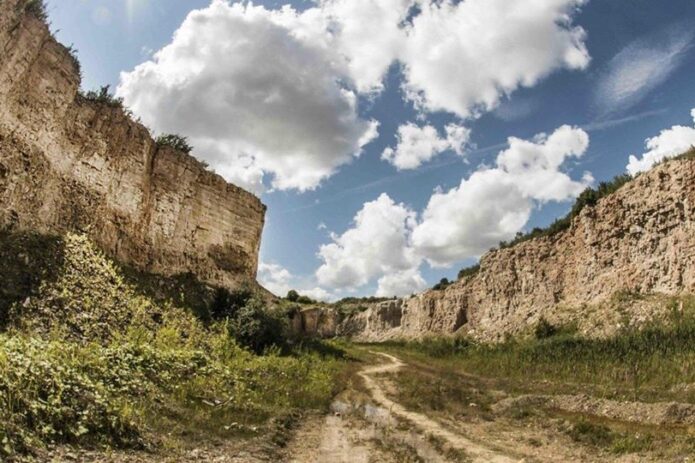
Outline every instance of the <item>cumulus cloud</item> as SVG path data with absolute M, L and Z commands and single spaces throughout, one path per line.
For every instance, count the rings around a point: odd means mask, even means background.
M 375 122 L 361 119 L 357 114 L 357 98 L 354 92 L 339 84 L 340 72 L 310 19 L 289 8 L 274 10 L 238 3 L 230 5 L 220 0 L 216 0 L 207 8 L 191 12 L 174 36 L 173 41 L 155 54 L 153 59 L 138 66 L 131 72 L 122 74 L 118 93 L 132 110 L 157 132 L 181 133 L 189 137 L 196 148 L 196 153 L 226 178 L 256 191 L 261 190 L 264 174 L 271 174 L 273 188 L 311 190 L 358 154 L 377 134 Z
M 324 262 L 317 272 L 319 283 L 330 288 L 353 289 L 377 280 L 378 285 L 377 294 L 381 296 L 405 295 L 423 289 L 426 285 L 418 269 L 425 259 L 431 266 L 447 266 L 455 262 L 477 256 L 501 241 L 510 239 L 526 225 L 535 206 L 551 201 L 562 201 L 576 197 L 594 180 L 589 173 L 574 181 L 560 169 L 568 159 L 581 157 L 588 148 L 589 138 L 586 132 L 576 127 L 561 126 L 551 134 L 539 134 L 530 141 L 512 137 L 508 139 L 509 148 L 499 153 L 494 167 L 481 167 L 456 187 L 446 191 L 435 191 L 419 218 L 405 205 L 396 203 L 384 193 L 377 200 L 366 203 L 355 218 L 353 227 L 340 236 L 333 235 L 333 243 L 322 246 L 319 253 Z
M 315 300 L 324 301 L 330 301 L 335 299 L 335 295 L 324 289 L 319 287 L 311 287 L 304 282 L 303 283 L 287 269 L 280 265 L 275 263 L 270 263 L 263 262 L 259 263 L 258 278 L 259 283 L 271 292 L 277 296 L 283 297 L 292 289 L 296 290 L 299 294 L 307 296 Z
M 412 123 L 407 123 L 398 128 L 396 149 L 389 147 L 384 150 L 381 157 L 399 170 L 415 169 L 438 154 L 448 150 L 451 150 L 462 156 L 470 137 L 470 130 L 460 125 L 450 124 L 446 126 L 446 137 L 442 138 L 435 127 L 427 125 L 421 127 Z
M 321 246 L 318 255 L 324 262 L 315 273 L 320 285 L 331 288 L 352 289 L 366 285 L 373 279 L 387 274 L 411 270 L 419 265 L 419 261 L 409 243 L 409 234 L 415 223 L 415 213 L 403 204 L 397 204 L 385 193 L 375 200 L 364 204 L 362 209 L 354 217 L 353 226 L 341 235 L 332 234 L 332 242 Z
M 190 138 L 197 154 L 227 179 L 260 193 L 269 183 L 275 189 L 311 190 L 361 153 L 364 146 L 378 136 L 377 122 L 359 117 L 359 97 L 381 91 L 387 69 L 396 62 L 402 64 L 406 94 L 423 111 L 447 111 L 465 119 L 495 107 L 501 98 L 521 86 L 530 86 L 559 68 L 583 69 L 589 62 L 583 29 L 572 24 L 572 16 L 585 0 L 541 0 L 519 4 L 505 0 L 318 0 L 315 5 L 300 12 L 288 6 L 272 10 L 248 3 L 214 0 L 208 8 L 191 11 L 169 44 L 130 72 L 122 73 L 117 95 L 154 131 L 179 133 Z M 438 151 L 410 151 L 403 165 L 416 165 Z M 399 163 L 401 150 L 393 149 L 392 160 Z M 467 130 L 460 128 L 460 136 L 468 137 Z
M 378 297 L 384 297 L 403 296 L 422 291 L 427 288 L 427 283 L 416 268 L 406 270 L 397 272 L 389 273 L 378 279 L 378 287 L 375 295 Z
M 280 265 L 273 263 L 260 262 L 258 270 L 258 280 L 260 284 L 277 296 L 285 296 L 290 289 L 292 289 L 291 283 L 293 278 L 292 274 L 286 269 Z
M 645 143 L 647 151 L 641 155 L 641 158 L 631 154 L 626 170 L 632 175 L 648 170 L 655 164 L 667 158 L 679 155 L 687 151 L 695 146 L 695 108 L 690 112 L 694 122 L 694 127 L 682 126 L 678 125 L 664 130 L 657 136 L 647 139 Z
M 664 82 L 679 66 L 685 56 L 685 51 L 691 47 L 695 33 L 687 28 L 671 27 L 667 30 L 645 38 L 637 39 L 626 46 L 610 61 L 597 86 L 595 100 L 602 112 L 608 113 L 629 108 L 643 99 L 646 95 Z
M 561 201 L 575 197 L 594 180 L 587 174 L 579 181 L 573 180 L 559 169 L 568 157 L 581 157 L 588 147 L 589 137 L 583 130 L 563 125 L 550 135 L 539 134 L 531 142 L 512 137 L 508 139 L 509 148 L 499 154 L 494 168 L 484 168 L 475 172 L 458 186 L 446 192 L 437 192 L 431 197 L 420 222 L 413 231 L 412 242 L 418 253 L 427 259 L 433 266 L 446 266 L 456 261 L 478 256 L 501 241 L 510 239 L 526 225 L 536 202 Z
M 446 111 L 462 117 L 470 117 L 496 107 L 502 95 L 509 94 L 521 86 L 531 87 L 552 71 L 560 68 L 585 69 L 590 59 L 585 44 L 585 30 L 572 24 L 572 15 L 585 0 L 544 0 L 529 2 L 511 2 L 507 0 L 469 0 L 463 1 L 443 0 L 418 2 L 421 12 L 412 19 L 400 58 L 405 67 L 406 82 L 404 86 L 410 98 L 426 111 Z

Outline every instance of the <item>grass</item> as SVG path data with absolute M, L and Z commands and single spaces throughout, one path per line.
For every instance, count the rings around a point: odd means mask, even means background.
M 0 334 L 0 459 L 39 452 L 47 446 L 62 443 L 101 448 L 152 448 L 164 442 L 242 436 L 264 431 L 270 419 L 292 416 L 297 410 L 326 409 L 351 365 L 340 345 L 314 342 L 286 344 L 283 350 L 272 348 L 259 355 L 238 346 L 226 320 L 202 321 L 191 312 L 168 302 L 155 301 L 132 284 L 117 265 L 107 258 L 84 236 L 71 234 L 61 237 L 46 237 L 5 232 L 0 238 L 0 253 L 10 265 L 1 267 L 6 326 Z
M 556 334 L 545 332 L 549 336 L 542 339 L 515 339 L 496 345 L 479 344 L 463 338 L 442 338 L 409 343 L 392 343 L 389 348 L 414 357 L 423 363 L 434 362 L 450 371 L 464 372 L 514 383 L 523 389 L 533 391 L 536 382 L 541 390 L 551 387 L 568 392 L 590 388 L 597 394 L 618 398 L 645 400 L 673 400 L 695 402 L 695 392 L 677 393 L 678 387 L 695 382 L 695 298 L 672 299 L 673 315 L 668 323 L 654 323 L 641 329 L 627 328 L 619 335 L 606 339 L 590 339 L 560 328 Z
M 597 423 L 583 419 L 580 419 L 574 423 L 566 430 L 566 434 L 574 441 L 582 444 L 605 449 L 615 454 L 623 454 L 636 453 L 654 450 L 655 446 L 660 439 L 649 433 L 616 430 L 602 423 Z

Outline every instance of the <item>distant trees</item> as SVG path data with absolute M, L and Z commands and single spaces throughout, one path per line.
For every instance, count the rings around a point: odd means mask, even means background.
M 451 282 L 447 279 L 449 278 L 442 278 L 439 283 L 435 284 L 433 288 L 435 290 L 442 290 L 451 285 Z
M 290 290 L 287 294 L 286 299 L 291 302 L 297 302 L 300 296 L 299 296 L 298 292 L 294 290 Z

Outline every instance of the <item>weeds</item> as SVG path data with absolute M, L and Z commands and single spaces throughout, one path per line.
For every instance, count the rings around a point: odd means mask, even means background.
M 34 451 L 51 443 L 136 448 L 152 445 L 152 432 L 170 436 L 172 429 L 181 429 L 182 436 L 197 433 L 207 436 L 249 432 L 273 417 L 288 415 L 298 409 L 323 409 L 338 391 L 338 380 L 347 365 L 342 349 L 314 342 L 269 349 L 272 343 L 258 344 L 257 333 L 283 334 L 267 323 L 265 308 L 245 300 L 235 309 L 245 317 L 228 317 L 228 306 L 235 295 L 224 296 L 215 317 L 205 323 L 189 312 L 168 303 L 157 302 L 137 290 L 116 266 L 84 236 L 69 234 L 60 238 L 7 234 L 0 236 L 0 257 L 13 268 L 3 268 L 3 295 L 9 297 L 9 331 L 0 334 L 0 459 Z M 245 350 L 240 344 L 246 334 L 250 339 Z M 25 275 L 35 275 L 34 279 L 24 280 Z M 37 267 L 45 270 L 34 274 Z
M 563 388 L 563 384 L 593 385 L 610 396 L 647 399 L 672 398 L 669 391 L 680 386 L 695 382 L 695 298 L 674 299 L 671 320 L 660 324 L 653 323 L 640 329 L 630 328 L 609 339 L 589 339 L 562 327 L 543 329 L 541 339 L 513 339 L 497 345 L 479 344 L 463 338 L 443 338 L 403 344 L 392 343 L 391 347 L 431 361 L 435 360 L 453 370 L 459 369 L 471 373 L 493 378 L 503 378 L 526 386 L 533 381 L 549 381 Z M 692 392 L 686 392 L 679 400 L 695 400 Z

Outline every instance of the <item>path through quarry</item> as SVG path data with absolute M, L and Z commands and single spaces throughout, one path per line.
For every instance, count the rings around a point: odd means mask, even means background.
M 571 420 L 620 423 L 633 429 L 638 437 L 664 425 L 674 430 L 690 429 L 695 422 L 695 407 L 688 404 L 665 403 L 615 402 L 584 395 L 527 395 L 488 389 L 486 393 L 495 397 L 490 407 L 469 403 L 480 411 L 470 415 L 455 414 L 443 408 L 430 413 L 424 406 L 414 411 L 412 400 L 407 407 L 399 397 L 399 389 L 408 374 L 441 376 L 441 371 L 382 352 L 371 352 L 373 361 L 357 372 L 347 389 L 335 399 L 329 415 L 311 417 L 300 426 L 285 451 L 283 461 L 295 463 L 333 463 L 490 462 L 494 463 L 563 461 L 582 462 L 623 462 L 682 461 L 683 452 L 654 454 L 647 446 L 644 451 L 621 454 L 570 438 Z M 415 402 L 425 402 L 442 391 L 422 391 L 422 397 Z M 472 393 L 485 389 L 485 384 L 473 382 L 466 386 Z M 632 410 L 629 416 L 619 416 L 612 412 L 618 410 Z

